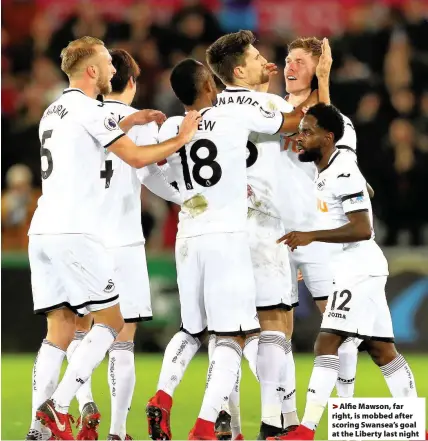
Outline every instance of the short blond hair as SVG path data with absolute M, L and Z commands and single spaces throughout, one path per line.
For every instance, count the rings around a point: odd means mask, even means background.
M 322 53 L 322 41 L 315 37 L 308 37 L 304 38 L 298 38 L 291 42 L 288 46 L 288 52 L 294 49 L 302 49 L 306 52 L 311 54 L 313 56 L 320 57 Z
M 95 46 L 105 46 L 103 41 L 94 37 L 86 36 L 70 42 L 61 52 L 60 59 L 61 57 L 61 70 L 69 76 L 76 72 L 77 68 L 81 61 L 90 58 L 96 53 Z

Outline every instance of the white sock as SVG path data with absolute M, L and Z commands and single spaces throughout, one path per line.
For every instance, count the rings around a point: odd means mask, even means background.
M 109 357 L 108 380 L 111 397 L 111 422 L 109 434 L 118 435 L 121 439 L 125 439 L 126 433 L 126 422 L 128 413 L 130 409 L 136 381 L 134 353 L 134 344 L 131 340 L 127 342 L 114 342 L 109 350 Z
M 315 357 L 314 367 L 309 384 L 307 396 L 307 401 L 304 415 L 301 424 L 314 431 L 318 425 L 328 401 L 331 395 L 338 377 L 339 363 L 339 357 L 335 355 L 324 355 Z
M 42 343 L 34 363 L 32 382 L 32 421 L 36 420 L 35 419 L 37 409 L 48 399 L 52 396 L 58 384 L 60 372 L 63 360 L 66 354 L 63 350 L 51 343 L 45 339 Z
M 278 428 L 282 428 L 281 419 L 281 411 L 284 394 L 285 364 L 286 363 L 285 354 L 286 337 L 284 333 L 279 331 L 261 331 L 259 339 L 257 365 L 257 373 L 260 381 L 262 412 L 262 422 Z
M 211 362 L 216 344 L 216 335 L 212 334 L 209 337 L 208 348 L 208 352 L 209 362 Z
M 72 399 L 81 385 L 85 383 L 92 374 L 96 367 L 100 364 L 109 348 L 117 336 L 117 332 L 109 326 L 102 324 L 95 324 L 75 350 L 64 376 L 58 387 L 52 396 L 55 403 L 56 410 L 61 413 L 68 413 L 69 406 Z
M 85 404 L 95 401 L 93 399 L 91 388 L 91 377 L 89 377 L 87 381 L 79 388 L 76 394 L 76 400 L 77 398 L 80 414 L 82 411 Z M 87 333 L 82 331 L 76 331 L 75 336 L 73 340 L 70 344 L 67 349 L 67 358 L 69 364 L 71 359 L 71 358 L 75 350 L 80 344 L 83 339 Z
M 286 361 L 285 366 L 284 390 L 285 388 L 284 398 L 282 404 L 283 428 L 300 424 L 297 413 L 296 398 L 296 379 L 295 364 L 292 349 L 292 344 L 291 340 L 287 340 L 285 348 L 285 357 Z
M 231 418 L 232 439 L 235 439 L 241 432 L 240 403 L 240 382 L 242 373 L 241 368 L 238 371 L 237 379 L 234 387 L 229 397 L 229 410 Z
M 182 379 L 185 372 L 189 364 L 201 345 L 199 340 L 184 332 L 180 331 L 176 333 L 168 344 L 165 350 L 162 366 L 157 389 L 165 392 L 172 397 L 176 388 Z
M 252 336 L 246 340 L 245 345 L 243 349 L 243 356 L 247 359 L 250 368 L 256 379 L 258 379 L 257 372 L 257 358 L 258 354 L 259 336 Z
M 355 378 L 357 366 L 358 349 L 353 338 L 347 338 L 338 349 L 339 363 L 339 372 L 336 384 L 337 396 L 344 398 L 350 398 L 354 396 Z
M 391 395 L 396 398 L 407 397 L 417 397 L 416 386 L 412 371 L 404 358 L 400 353 L 391 362 L 380 368 L 390 391 Z
M 217 342 L 214 352 L 213 357 L 208 370 L 206 388 L 200 413 L 198 417 L 207 421 L 215 422 L 224 402 L 228 401 L 231 392 L 237 380 L 237 374 L 241 364 L 242 350 L 239 344 L 234 340 L 230 338 L 220 338 Z

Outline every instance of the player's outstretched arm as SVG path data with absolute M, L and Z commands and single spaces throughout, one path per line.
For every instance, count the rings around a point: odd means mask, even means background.
M 314 90 L 311 94 L 304 102 L 295 108 L 292 112 L 286 113 L 282 112 L 283 117 L 283 121 L 282 125 L 279 130 L 279 132 L 284 133 L 293 133 L 297 132 L 301 120 L 306 112 L 307 108 L 312 106 L 318 103 L 318 90 Z
M 141 168 L 147 165 L 158 162 L 166 158 L 178 150 L 192 139 L 198 127 L 201 116 L 197 111 L 190 111 L 183 120 L 178 135 L 170 139 L 159 144 L 143 146 L 137 146 L 128 136 L 122 136 L 107 148 L 129 165 L 135 168 Z
M 330 230 L 322 230 L 307 232 L 302 232 L 294 231 L 287 234 L 278 239 L 277 243 L 283 242 L 290 247 L 293 252 L 298 246 L 305 246 L 315 241 L 330 243 L 345 243 L 356 242 L 370 239 L 372 233 L 369 215 L 367 210 L 366 210 L 346 214 L 347 215 L 349 222 L 341 227 Z
M 151 122 L 155 122 L 158 124 L 162 124 L 166 119 L 166 115 L 162 112 L 157 110 L 147 109 L 143 109 L 128 116 L 122 120 L 119 124 L 120 127 L 123 132 L 127 133 L 130 129 L 136 125 L 142 125 L 147 124 Z

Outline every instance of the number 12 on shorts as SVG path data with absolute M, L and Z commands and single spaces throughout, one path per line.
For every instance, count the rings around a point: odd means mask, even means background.
M 338 310 L 346 312 L 350 310 L 350 308 L 346 306 L 350 301 L 352 297 L 351 291 L 347 290 L 342 290 L 339 295 L 337 290 L 333 294 L 332 302 L 331 306 L 331 310 Z M 345 299 L 336 307 L 337 301 L 337 297 L 341 298 L 339 299 Z

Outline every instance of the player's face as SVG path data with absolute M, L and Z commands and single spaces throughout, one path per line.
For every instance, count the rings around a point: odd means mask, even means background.
M 110 54 L 108 50 L 104 47 L 100 46 L 97 57 L 98 75 L 96 84 L 100 94 L 105 95 L 111 93 L 111 80 L 116 71 L 112 63 L 112 59 Z
M 312 79 L 315 74 L 317 63 L 318 62 L 317 58 L 313 56 L 309 53 L 300 48 L 291 50 L 286 59 L 286 64 L 284 70 L 284 74 L 287 93 L 297 93 L 310 88 Z
M 265 83 L 269 80 L 269 77 L 265 70 L 265 66 L 267 63 L 267 61 L 252 44 L 247 49 L 245 53 L 245 66 L 240 66 L 245 76 L 245 80 L 250 86 L 256 86 Z
M 299 124 L 299 133 L 297 137 L 298 153 L 298 157 L 301 162 L 309 162 L 318 161 L 322 158 L 321 149 L 325 136 L 325 131 L 318 127 L 316 118 L 311 115 L 306 115 Z

